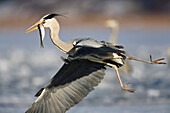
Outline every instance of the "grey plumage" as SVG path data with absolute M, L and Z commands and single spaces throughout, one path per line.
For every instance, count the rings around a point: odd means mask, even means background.
M 57 73 L 48 86 L 45 87 L 38 98 L 26 112 L 27 113 L 63 113 L 71 107 L 80 102 L 84 97 L 88 95 L 89 92 L 93 90 L 95 86 L 96 86 L 100 83 L 104 76 L 105 66 L 102 64 L 92 62 L 88 60 L 79 60 L 81 61 L 76 60 L 71 62 L 67 64 L 64 64 L 60 71 Z M 53 81 L 58 81 L 55 79 L 59 79 L 59 78 L 64 76 L 66 78 L 63 74 L 64 69 L 72 67 L 72 69 L 74 69 L 78 67 L 83 64 L 85 65 L 82 67 L 81 67 L 87 75 L 82 75 L 82 77 L 76 79 L 69 82 L 65 84 L 58 84 L 57 82 L 53 83 Z M 76 76 L 80 76 L 81 72 L 81 71 L 76 72 L 72 73 L 72 70 L 65 70 L 67 71 L 71 74 L 73 74 L 69 76 L 75 75 Z M 88 66 L 88 71 L 86 66 Z
M 110 63 L 116 65 L 118 67 L 119 67 L 123 66 L 124 62 L 125 58 L 126 60 L 125 51 L 121 50 L 123 49 L 123 46 L 115 45 L 112 44 L 104 41 L 98 41 L 94 39 L 88 38 L 84 38 L 82 39 L 76 39 L 72 42 L 74 46 L 67 54 L 69 54 L 70 57 L 68 58 L 73 59 L 87 59 L 92 61 L 101 63 L 105 62 L 106 63 Z M 114 56 L 115 55 L 117 56 Z

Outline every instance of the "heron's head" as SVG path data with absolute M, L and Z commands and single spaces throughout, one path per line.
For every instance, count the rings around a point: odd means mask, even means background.
M 109 19 L 105 21 L 105 26 L 113 28 L 118 27 L 119 27 L 119 24 L 117 20 L 113 19 Z
M 45 34 L 45 29 L 43 28 L 49 28 L 53 25 L 53 21 L 55 21 L 57 20 L 53 17 L 58 16 L 64 16 L 61 14 L 56 14 L 52 13 L 54 14 L 48 14 L 44 16 L 36 23 L 32 26 L 26 30 L 26 33 L 28 33 L 34 30 L 39 29 L 40 36 L 41 46 L 42 48 L 43 46 L 43 42 Z M 58 26 L 59 28 L 59 25 Z

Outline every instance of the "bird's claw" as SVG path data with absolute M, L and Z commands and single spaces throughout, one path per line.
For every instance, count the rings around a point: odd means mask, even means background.
M 131 83 L 127 83 L 126 85 L 122 87 L 123 90 L 128 92 L 135 93 L 136 93 L 135 89 L 131 89 L 125 88 Z
M 153 61 L 152 58 L 151 54 L 150 56 L 150 59 L 151 63 L 156 64 L 167 64 L 164 62 L 157 62 L 163 60 L 165 59 L 163 58 L 161 58 Z

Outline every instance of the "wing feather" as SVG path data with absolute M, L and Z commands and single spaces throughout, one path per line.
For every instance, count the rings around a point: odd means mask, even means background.
M 45 88 L 37 94 L 40 94 L 38 98 L 26 112 L 27 113 L 64 113 L 73 106 L 78 103 L 94 89 L 94 87 L 98 85 L 104 77 L 105 65 L 103 64 L 92 62 L 88 60 L 78 60 L 74 61 L 70 61 L 68 64 L 64 64 L 62 68 L 60 70 L 53 78 Z M 79 70 L 75 69 L 79 68 Z M 77 70 L 75 71 L 73 71 L 73 70 Z
M 73 100 L 75 99 L 72 95 L 68 94 L 64 89 L 61 89 L 57 92 L 59 92 L 58 95 L 59 93 L 61 94 L 57 96 L 59 97 L 61 102 L 62 102 L 66 109 L 69 109 L 73 103 L 69 103 L 70 101 L 70 100 L 74 102 Z M 62 97 L 62 98 L 61 99 L 61 97 Z
M 41 113 L 45 113 L 46 111 L 45 103 L 43 99 L 41 103 L 42 103 L 42 109 L 41 107 L 42 111 Z
M 66 109 L 64 105 L 61 101 L 59 97 L 57 95 L 57 101 L 55 101 L 59 103 L 55 106 L 60 106 L 61 113 L 63 113 L 67 110 Z
M 54 102 L 58 103 L 55 105 L 58 106 L 60 111 L 59 113 L 64 113 L 65 112 L 65 108 L 57 96 L 56 97 L 56 101 Z M 57 107 L 56 106 L 56 108 L 57 108 Z
M 56 112 L 55 105 L 54 101 L 52 97 L 53 97 L 53 93 L 50 93 L 51 98 L 49 100 L 49 105 L 51 108 L 50 109 L 51 113 L 55 113 Z
M 76 99 L 79 103 L 82 99 L 82 97 L 80 93 L 79 92 L 77 93 L 73 90 L 71 89 L 73 88 L 67 87 L 64 89 L 69 92 L 74 96 L 72 97 L 76 97 Z M 70 105 L 73 106 L 75 104 Z M 80 94 L 80 95 L 79 96 L 79 94 Z
M 54 108 L 56 113 L 61 113 L 61 112 L 60 105 L 59 107 L 57 101 L 56 103 L 57 100 L 55 96 L 51 93 L 51 97 L 53 105 L 55 105 Z M 43 112 L 42 111 L 42 113 L 43 113 Z
M 80 95 L 78 96 L 83 97 L 83 94 L 78 90 L 71 85 L 67 86 L 70 87 L 68 88 L 76 93 L 74 94 Z M 81 102 L 82 99 L 83 98 L 79 99 Z
M 63 90 L 60 90 L 58 94 L 57 92 L 58 96 L 59 97 L 60 97 L 62 101 L 65 101 L 63 103 L 68 106 L 75 104 L 74 103 L 74 101 L 70 98 L 69 97 Z

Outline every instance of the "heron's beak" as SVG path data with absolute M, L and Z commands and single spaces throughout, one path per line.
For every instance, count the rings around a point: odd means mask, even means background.
M 43 42 L 45 34 L 45 30 L 43 25 L 41 24 L 44 22 L 38 22 L 26 30 L 26 33 L 28 33 L 34 30 L 39 29 L 40 37 L 40 43 L 41 43 L 40 47 L 44 47 L 43 44 Z
M 34 30 L 38 29 L 38 25 L 42 23 L 40 22 L 38 22 L 26 30 L 26 33 L 28 33 Z

